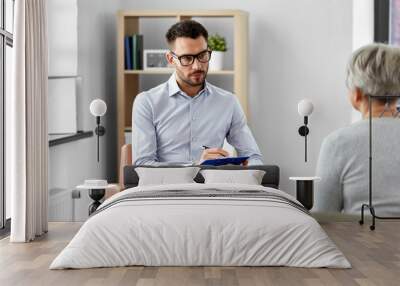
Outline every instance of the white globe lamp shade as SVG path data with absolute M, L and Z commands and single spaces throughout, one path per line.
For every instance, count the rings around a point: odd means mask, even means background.
M 92 115 L 97 117 L 98 116 L 102 116 L 106 113 L 107 109 L 107 105 L 106 104 L 103 100 L 99 99 L 96 99 L 92 101 L 90 105 L 90 111 Z
M 298 104 L 298 113 L 302 116 L 309 116 L 313 111 L 314 107 L 311 101 L 306 99 L 302 99 Z

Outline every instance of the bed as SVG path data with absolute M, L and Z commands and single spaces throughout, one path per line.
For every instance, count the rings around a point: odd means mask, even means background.
M 124 171 L 124 182 L 126 189 L 105 201 L 99 208 L 84 224 L 72 240 L 50 265 L 50 269 L 109 267 L 137 265 L 152 266 L 277 266 L 351 268 L 350 264 L 343 254 L 330 239 L 317 222 L 295 198 L 277 189 L 279 184 L 279 168 L 275 166 L 253 166 L 249 167 L 266 171 L 261 185 L 227 184 L 204 184 L 200 174 L 195 178 L 196 183 L 144 186 L 137 186 L 138 177 L 133 166 L 125 166 Z M 245 168 L 232 166 L 227 168 Z

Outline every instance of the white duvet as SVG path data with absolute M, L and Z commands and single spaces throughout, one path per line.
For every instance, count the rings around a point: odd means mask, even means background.
M 123 191 L 105 201 L 99 209 L 104 209 L 88 219 L 72 240 L 51 264 L 49 269 L 105 267 L 136 265 L 155 266 L 273 266 L 350 268 L 350 264 L 316 221 L 311 216 L 295 207 L 278 201 L 253 198 L 215 198 L 211 197 L 157 198 L 123 201 L 115 203 L 120 198 L 134 192 L 179 190 L 206 191 L 212 189 L 220 191 L 259 190 L 283 196 L 297 202 L 293 197 L 275 189 L 260 186 L 231 184 L 181 184 L 172 185 L 137 187 Z

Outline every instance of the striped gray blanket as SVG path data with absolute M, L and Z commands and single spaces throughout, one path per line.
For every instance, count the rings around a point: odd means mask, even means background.
M 198 199 L 211 200 L 222 200 L 226 199 L 233 200 L 249 200 L 253 199 L 259 201 L 261 200 L 279 203 L 291 206 L 304 213 L 310 214 L 308 210 L 300 203 L 294 200 L 292 200 L 282 195 L 272 192 L 256 190 L 238 190 L 232 191 L 212 189 L 204 189 L 202 190 L 179 190 L 147 191 L 129 192 L 126 194 L 120 196 L 116 199 L 112 201 L 103 203 L 91 216 L 93 216 L 111 207 L 127 201 L 137 201 L 160 200 L 189 200 L 193 199 L 200 200 Z

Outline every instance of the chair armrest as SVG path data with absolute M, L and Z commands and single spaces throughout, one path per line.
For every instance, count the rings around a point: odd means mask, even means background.
M 118 184 L 109 184 L 108 188 L 106 188 L 104 199 L 107 199 L 117 193 L 121 191 L 120 185 Z
M 126 144 L 121 147 L 121 157 L 120 162 L 119 177 L 119 181 L 120 185 L 122 188 L 123 189 L 125 188 L 124 183 L 124 167 L 130 165 L 132 165 L 132 148 L 131 144 Z

